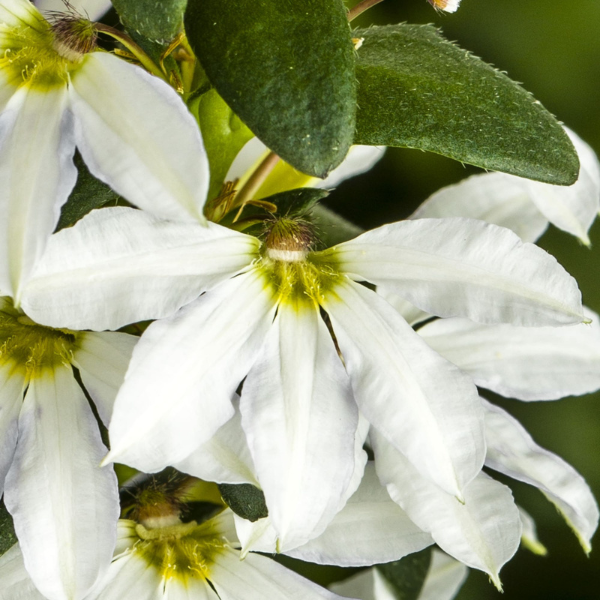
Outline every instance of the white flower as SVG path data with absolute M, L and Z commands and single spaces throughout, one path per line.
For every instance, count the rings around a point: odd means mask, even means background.
M 203 221 L 202 211 L 208 184 L 208 164 L 197 125 L 174 90 L 158 78 L 104 51 L 94 51 L 95 30 L 90 22 L 68 15 L 51 25 L 28 0 L 0 0 L 0 181 L 0 290 L 19 301 L 20 291 L 17 281 L 23 286 L 58 221 L 60 209 L 74 186 L 77 174 L 72 159 L 76 145 L 92 173 L 134 204 L 167 218 Z
M 484 457 L 482 407 L 472 381 L 428 348 L 426 344 L 383 298 L 357 281 L 394 289 L 426 311 L 443 316 L 463 315 L 482 322 L 513 322 L 529 326 L 581 322 L 580 294 L 573 279 L 545 252 L 521 241 L 508 230 L 466 219 L 429 219 L 390 224 L 323 252 L 310 252 L 305 225 L 288 219 L 275 222 L 265 242 L 218 226 L 163 222 L 138 210 L 119 208 L 96 211 L 72 228 L 54 236 L 34 281 L 25 290 L 23 304 L 28 314 L 44 323 L 75 328 L 110 329 L 143 319 L 170 317 L 151 325 L 138 344 L 111 423 L 111 457 L 150 473 L 185 459 L 234 414 L 231 397 L 245 378 L 241 410 L 250 448 L 283 550 L 321 532 L 335 513 L 353 474 L 358 410 L 428 479 L 457 497 L 480 470 Z M 328 326 L 332 329 L 345 363 L 340 358 Z
M 427 574 L 417 600 L 452 600 L 459 591 L 467 576 L 468 570 L 464 565 L 438 550 L 433 550 L 431 561 Z M 386 579 L 375 567 L 361 572 L 341 582 L 331 585 L 330 589 L 336 593 L 346 597 L 357 598 L 361 600 L 397 600 L 397 593 Z
M 451 13 L 456 11 L 459 8 L 460 0 L 428 0 L 431 5 L 437 10 Z
M 74 10 L 93 21 L 102 17 L 112 6 L 110 0 L 68 0 L 69 6 Z M 43 13 L 62 11 L 66 10 L 65 0 L 33 0 L 36 7 Z
M 578 180 L 574 185 L 565 187 L 537 182 L 501 173 L 492 173 L 473 176 L 457 184 L 442 189 L 435 193 L 418 208 L 411 218 L 446 217 L 465 217 L 476 218 L 512 229 L 525 241 L 535 242 L 546 229 L 549 223 L 577 237 L 586 245 L 590 245 L 588 231 L 600 208 L 600 164 L 592 148 L 571 131 L 566 129 L 578 153 L 581 166 Z

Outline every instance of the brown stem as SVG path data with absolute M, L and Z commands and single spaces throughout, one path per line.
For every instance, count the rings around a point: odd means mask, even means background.
M 363 0 L 360 2 L 351 9 L 349 11 L 347 16 L 349 21 L 353 20 L 361 14 L 373 6 L 383 1 L 384 0 Z

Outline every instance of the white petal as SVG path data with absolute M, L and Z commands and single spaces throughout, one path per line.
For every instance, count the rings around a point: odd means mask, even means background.
M 408 554 L 419 551 L 434 543 L 430 535 L 417 527 L 397 504 L 393 502 L 385 488 L 380 484 L 373 463 L 367 465 L 361 485 L 342 510 L 336 515 L 322 535 L 302 546 L 286 553 L 290 556 L 306 561 L 321 564 L 332 564 L 346 567 L 353 566 L 366 566 L 398 560 Z
M 488 446 L 486 465 L 495 470 L 536 487 L 556 506 L 575 533 L 587 554 L 591 549 L 591 539 L 598 526 L 599 515 L 598 506 L 590 489 L 581 475 L 561 458 L 537 445 L 521 424 L 504 410 L 483 400 L 486 411 L 486 438 Z
M 323 180 L 315 180 L 315 187 L 323 189 L 331 189 L 336 187 L 341 183 L 346 180 L 366 172 L 372 168 L 383 156 L 387 147 L 381 146 L 372 146 L 354 145 L 350 149 L 344 161 Z
M 241 180 L 240 184 L 251 174 L 251 170 L 259 165 L 261 160 L 267 155 L 269 151 L 265 144 L 256 137 L 254 137 L 248 141 L 237 155 L 230 167 L 225 179 L 227 181 Z
M 390 587 L 379 572 L 374 568 L 363 570 L 356 574 L 342 581 L 331 584 L 328 588 L 335 593 L 350 598 L 357 598 L 361 600 L 397 600 Z M 378 578 L 384 585 L 380 593 L 376 595 L 375 588 L 375 578 Z
M 521 523 L 519 513 L 509 488 L 480 473 L 464 490 L 465 503 L 463 504 L 419 475 L 405 457 L 391 446 L 380 434 L 372 430 L 370 435 L 375 454 L 375 464 L 380 480 L 386 485 L 392 499 L 398 503 L 421 529 L 430 532 L 436 543 L 446 552 L 467 565 L 487 572 L 497 587 L 500 587 L 499 570 L 515 553 L 519 545 L 521 534 Z
M 111 4 L 110 0 L 70 0 L 69 3 L 72 8 L 80 14 L 88 18 L 92 21 L 96 21 L 104 15 L 111 8 Z M 45 12 L 50 12 L 65 11 L 66 8 L 64 0 L 35 0 L 35 4 L 40 11 Z
M 4 490 L 4 480 L 12 462 L 17 443 L 19 414 L 23 403 L 23 392 L 25 388 L 25 374 L 24 369 L 18 367 L 10 361 L 0 363 L 0 497 Z
M 412 461 L 422 474 L 453 494 L 460 496 L 460 490 L 480 471 L 484 458 L 483 416 L 475 387 L 470 379 L 430 349 L 392 307 L 373 292 L 347 279 L 326 295 L 323 305 L 329 314 L 351 380 L 357 403 L 363 415 Z
M 480 325 L 466 319 L 440 319 L 427 324 L 419 329 L 419 333 L 434 350 L 469 374 L 478 386 L 484 387 L 504 396 L 526 400 L 555 400 L 570 395 L 582 395 L 600 389 L 600 327 L 598 316 L 587 309 L 584 315 L 592 321 L 591 325 L 581 324 L 565 327 L 522 328 L 509 325 Z
M 206 580 L 190 577 L 184 582 L 180 579 L 176 577 L 166 581 L 164 600 L 219 600 L 219 598 L 209 585 Z
M 468 570 L 466 566 L 444 553 L 434 549 L 432 553 L 432 560 L 423 586 L 417 600 L 452 600 L 457 594 L 468 575 Z
M 0 228 L 0 288 L 4 293 L 12 295 L 18 303 L 21 287 L 28 279 L 59 219 L 60 210 L 76 182 L 77 174 L 72 158 L 75 149 L 72 116 L 67 109 L 67 86 L 47 88 L 24 84 L 12 97 L 0 118 Z
M 138 210 L 117 207 L 94 211 L 74 226 L 52 236 L 46 254 L 36 270 L 35 276 L 24 292 L 23 305 L 26 311 L 36 322 L 74 329 L 115 329 L 132 322 L 168 316 L 197 297 L 206 289 L 238 272 L 251 262 L 258 245 L 257 239 L 214 224 L 204 227 L 197 224 L 167 222 Z
M 2 0 L 0 3 L 0 22 L 12 27 L 32 27 L 41 32 L 46 27 L 45 23 L 38 10 L 27 0 Z
M 274 324 L 266 338 L 264 348 L 245 381 L 241 401 L 242 422 L 256 468 L 258 479 L 264 492 L 271 520 L 279 536 L 279 548 L 281 552 L 305 543 L 322 532 L 338 510 L 339 500 L 347 488 L 354 470 L 355 436 L 358 423 L 358 411 L 352 395 L 350 383 L 326 326 L 321 319 L 316 305 L 309 301 L 281 302 Z
M 573 186 L 560 186 L 524 180 L 524 184 L 532 201 L 548 220 L 557 227 L 577 237 L 586 245 L 590 245 L 588 232 L 600 208 L 600 165 L 593 149 L 573 132 L 567 129 L 568 134 L 576 149 L 580 160 L 579 180 Z
M 257 271 L 250 271 L 215 288 L 168 319 L 156 322 L 148 328 L 135 348 L 125 382 L 118 395 L 110 428 L 111 444 L 111 458 L 147 472 L 160 470 L 187 457 L 201 444 L 207 441 L 234 413 L 231 401 L 238 386 L 249 370 L 255 359 L 273 319 L 276 301 L 269 285 Z
M 31 580 L 23 562 L 23 556 L 19 545 L 17 543 L 0 557 L 0 582 L 2 586 L 0 590 L 0 600 L 46 600 L 36 588 Z
M 112 469 L 101 469 L 98 465 L 105 451 L 95 419 L 82 391 L 74 379 L 71 366 L 61 366 L 35 374 L 30 382 L 19 421 L 19 440 L 13 464 L 6 478 L 5 502 L 14 519 L 15 529 L 21 544 L 27 569 L 37 588 L 50 600 L 81 600 L 96 581 L 108 568 L 115 544 L 119 504 L 116 477 Z
M 239 557 L 239 553 L 230 549 L 225 549 L 215 558 L 215 562 L 210 568 L 209 579 L 214 586 L 221 600 L 315 600 L 319 599 L 338 600 L 337 596 L 269 559 L 260 555 L 249 554 L 242 562 Z
M 385 299 L 392 307 L 396 309 L 405 321 L 412 326 L 413 326 L 431 318 L 430 314 L 423 311 L 384 286 L 377 286 L 377 293 Z
M 208 441 L 202 444 L 186 458 L 172 465 L 178 470 L 207 481 L 236 484 L 249 483 L 259 487 L 255 474 L 255 469 L 242 425 L 240 412 L 236 401 L 236 412 Z
M 77 145 L 92 174 L 108 184 L 130 202 L 163 218 L 204 222 L 203 209 L 209 184 L 208 161 L 197 124 L 180 97 L 169 85 L 141 69 L 108 53 L 94 52 L 85 56 L 82 64 L 72 76 L 70 91 L 71 106 L 76 120 Z
M 339 262 L 340 269 L 357 279 L 388 287 L 423 310 L 438 316 L 464 316 L 481 323 L 509 322 L 516 325 L 535 326 L 577 323 L 583 320 L 581 298 L 576 281 L 557 263 L 556 259 L 533 244 L 524 243 L 510 230 L 470 219 L 424 219 L 394 223 L 377 228 L 325 252 Z
M 461 217 L 477 219 L 511 229 L 525 242 L 534 242 L 547 230 L 548 220 L 536 207 L 531 198 L 525 179 L 501 173 L 487 173 L 472 176 L 456 184 L 443 188 L 428 198 L 409 218 L 411 219 Z
M 133 349 L 139 338 L 123 333 L 105 332 L 101 333 L 87 332 L 77 335 L 77 346 L 73 356 L 73 363 L 79 370 L 81 378 L 86 389 L 93 401 L 104 424 L 108 426 L 111 418 L 114 402 L 118 391 L 123 382 Z
M 521 520 L 523 528 L 521 541 L 523 545 L 533 553 L 537 555 L 544 556 L 547 554 L 547 549 L 540 541 L 537 534 L 537 528 L 534 520 L 532 516 L 520 506 L 518 506 Z

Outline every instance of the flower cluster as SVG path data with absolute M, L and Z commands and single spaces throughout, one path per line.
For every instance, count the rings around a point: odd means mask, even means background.
M 353 146 L 323 181 L 261 143 L 216 92 L 237 108 L 212 72 L 202 46 L 192 46 L 181 30 L 155 53 L 160 41 L 92 22 L 107 10 L 107 2 L 72 3 L 61 13 L 55 2 L 0 1 L 0 487 L 19 542 L 0 557 L 0 600 L 119 600 L 124 598 L 242 600 L 358 597 L 396 599 L 390 564 L 418 552 L 429 560 L 419 599 L 452 599 L 470 567 L 486 572 L 501 590 L 500 571 L 522 542 L 541 553 L 533 519 L 515 503 L 510 489 L 483 471 L 485 467 L 539 488 L 561 512 L 588 553 L 598 522 L 598 507 L 584 479 L 561 458 L 536 444 L 517 419 L 481 396 L 479 388 L 522 401 L 553 400 L 600 390 L 600 319 L 582 303 L 576 280 L 535 242 L 550 222 L 589 244 L 588 231 L 600 204 L 600 166 L 593 151 L 573 133 L 556 132 L 581 168 L 577 183 L 569 187 L 514 176 L 518 166 L 474 177 L 435 194 L 408 219 L 323 243 L 317 223 L 329 214 L 316 204 L 331 188 L 373 166 L 384 153 L 377 140 Z M 377 566 L 327 591 L 260 553 L 281 554 L 309 562 L 350 567 Z M 75 203 L 76 218 L 57 231 L 62 212 Z M 429 0 L 436 9 L 455 12 L 460 1 Z M 88 182 L 89 206 L 72 191 Z M 114 203 L 94 202 L 98 189 L 108 190 Z M 102 34 L 116 38 L 122 46 L 111 50 Z M 185 23 L 191 19 L 200 5 L 190 1 Z M 114 3 L 126 25 L 133 16 Z M 363 38 L 351 38 L 359 56 Z

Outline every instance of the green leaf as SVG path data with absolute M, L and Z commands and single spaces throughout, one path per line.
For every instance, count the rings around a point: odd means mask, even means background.
M 188 0 L 112 0 L 113 5 L 120 17 L 121 21 L 128 31 L 133 32 L 149 40 L 165 44 L 173 40 L 182 29 L 183 15 Z
M 253 137 L 252 133 L 229 107 L 214 88 L 194 100 L 189 107 L 191 112 L 196 116 L 200 128 L 210 164 L 210 186 L 208 196 L 209 201 L 217 196 L 224 182 L 227 173 L 236 156 L 246 143 Z
M 256 487 L 250 484 L 219 484 L 219 490 L 225 503 L 239 516 L 252 522 L 268 516 L 268 511 L 264 495 L 262 491 Z
M 185 26 L 188 39 L 212 84 L 223 98 L 248 126 L 271 150 L 300 171 L 322 178 L 343 160 L 351 144 L 355 125 L 356 93 L 353 44 L 343 0 L 305 0 L 294 2 L 275 0 L 189 0 L 185 18 Z
M 74 160 L 75 165 L 78 170 L 78 178 L 76 184 L 67 201 L 62 208 L 60 218 L 56 230 L 71 226 L 92 210 L 110 203 L 117 204 L 120 200 L 120 196 L 108 186 L 91 175 L 79 153 L 76 153 Z
M 383 564 L 376 567 L 385 578 L 391 585 L 395 593 L 396 600 L 417 600 L 423 586 L 431 561 L 431 548 L 427 548 L 420 552 L 409 555 L 399 561 Z
M 13 546 L 18 541 L 15 532 L 12 518 L 5 506 L 3 501 L 0 501 L 0 557 Z
M 318 237 L 324 247 L 331 247 L 354 238 L 361 234 L 364 230 L 336 213 L 332 210 L 322 205 L 317 205 L 312 209 L 311 216 L 311 220 L 316 227 Z
M 357 30 L 353 34 L 365 40 L 358 51 L 357 76 L 359 83 L 357 125 L 355 143 L 415 148 L 434 152 L 477 166 L 554 184 L 569 185 L 577 180 L 579 168 L 578 157 L 568 137 L 556 119 L 526 91 L 506 76 L 444 38 L 432 26 L 404 24 Z

